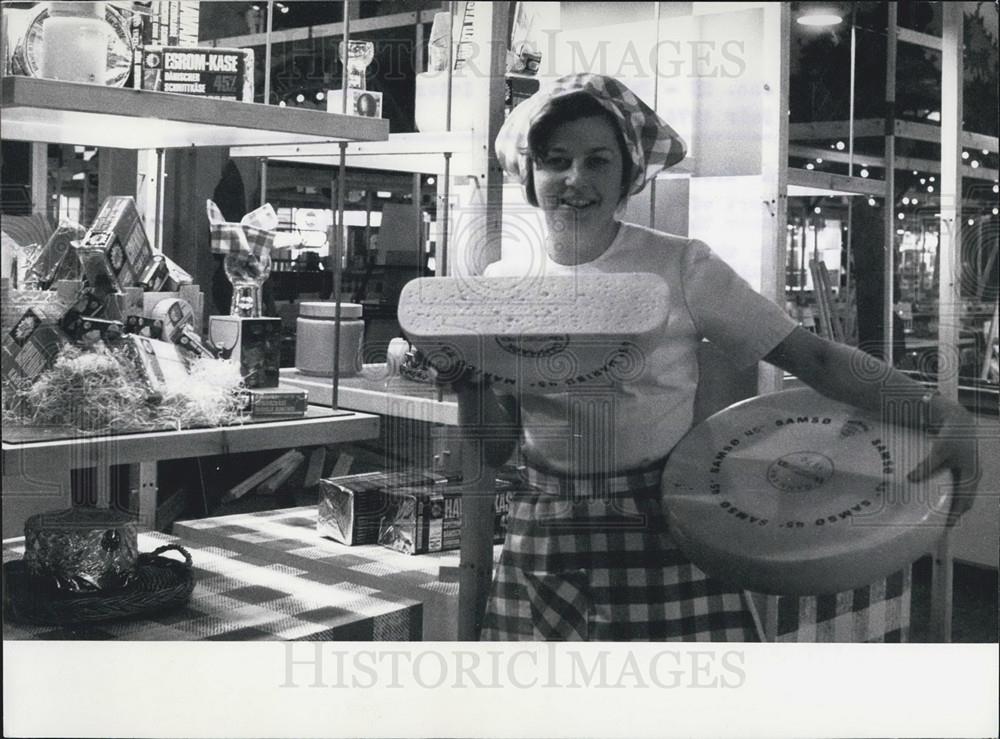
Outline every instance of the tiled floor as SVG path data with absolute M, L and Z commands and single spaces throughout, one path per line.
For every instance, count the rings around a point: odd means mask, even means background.
M 998 639 L 998 573 L 995 569 L 956 563 L 953 580 L 953 602 L 952 643 L 996 643 Z M 926 642 L 928 638 L 928 626 L 931 572 L 931 562 L 928 556 L 914 564 L 911 623 L 911 642 Z

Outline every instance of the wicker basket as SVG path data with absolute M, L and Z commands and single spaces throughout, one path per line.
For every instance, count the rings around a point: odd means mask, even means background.
M 191 555 L 182 547 L 173 544 L 160 547 L 151 553 L 139 555 L 134 576 L 129 584 L 120 590 L 81 594 L 61 591 L 49 581 L 29 575 L 21 559 L 3 564 L 3 599 L 4 613 L 11 621 L 36 624 L 57 625 L 98 622 L 146 616 L 180 606 L 188 601 L 194 586 Z M 183 562 L 159 555 L 169 550 L 176 550 L 184 556 Z

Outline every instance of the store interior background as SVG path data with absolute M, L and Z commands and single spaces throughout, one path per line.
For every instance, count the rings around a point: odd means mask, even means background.
M 844 340 L 859 345 L 919 379 L 934 381 L 937 374 L 941 144 L 922 136 L 894 136 L 895 172 L 886 172 L 887 40 L 889 2 L 839 3 L 844 20 L 833 27 L 806 27 L 794 21 L 808 3 L 791 3 L 790 39 L 775 45 L 759 3 L 545 3 L 531 3 L 530 38 L 543 53 L 539 79 L 579 70 L 583 63 L 623 78 L 687 138 L 691 156 L 630 203 L 626 219 L 705 240 L 755 286 L 766 292 L 761 275 L 784 227 L 783 295 L 787 309 L 806 327 L 822 333 L 822 293 Z M 395 303 L 404 283 L 417 276 L 475 271 L 500 256 L 530 260 L 538 244 L 537 214 L 524 206 L 517 185 L 504 185 L 504 234 L 517 236 L 485 249 L 458 233 L 446 266 L 439 255 L 442 174 L 408 171 L 387 157 L 384 166 L 348 167 L 343 183 L 330 163 L 269 159 L 264 197 L 280 214 L 283 246 L 265 292 L 268 308 L 286 327 L 282 366 L 294 366 L 294 328 L 298 302 L 331 297 L 330 240 L 339 189 L 346 201 L 341 297 L 365 305 L 365 362 L 384 361 L 387 342 L 398 334 Z M 962 306 L 956 344 L 960 399 L 997 433 L 998 380 L 988 332 L 998 299 L 998 28 L 995 2 L 963 2 L 965 53 L 962 130 L 974 135 L 963 141 L 960 260 Z M 343 8 L 338 2 L 274 2 L 271 33 L 312 27 L 307 37 L 272 44 L 269 98 L 264 101 L 266 2 L 201 2 L 199 29 L 202 43 L 255 48 L 257 103 L 325 109 L 328 90 L 339 88 L 342 70 L 337 52 Z M 211 196 L 232 221 L 261 203 L 261 161 L 221 149 L 167 150 L 163 250 L 194 275 L 209 300 L 208 313 L 228 312 L 228 284 L 208 246 L 207 223 L 185 217 Z M 90 223 L 105 195 L 135 186 L 136 162 L 120 150 L 50 145 L 3 141 L 1 180 L 3 214 L 45 213 Z M 375 59 L 368 69 L 367 88 L 383 92 L 382 112 L 393 134 L 415 132 L 421 104 L 414 93 L 434 13 L 448 4 L 415 1 L 351 3 L 352 37 L 375 42 Z M 985 455 L 985 483 L 968 549 L 956 573 L 955 641 L 997 640 L 997 487 L 1000 459 Z M 936 127 L 953 111 L 942 110 L 942 51 L 910 43 L 898 43 L 894 89 L 896 121 Z M 248 459 L 216 459 L 160 463 L 160 490 L 187 495 L 185 517 L 225 514 L 211 495 L 244 475 Z M 783 62 L 788 64 L 787 216 L 774 225 L 760 199 L 774 140 L 765 113 L 776 95 L 762 84 Z M 353 445 L 354 472 L 420 463 L 421 444 L 390 446 L 382 441 Z M 899 28 L 941 37 L 943 13 L 939 2 L 898 3 Z M 484 202 L 475 183 L 487 181 L 483 172 L 453 177 L 450 194 L 459 209 Z M 487 85 L 474 82 L 453 115 L 475 117 Z M 243 506 L 281 506 L 312 493 L 288 488 L 271 500 L 243 499 Z M 33 192 L 32 161 L 47 168 L 46 193 Z M 885 245 L 887 208 L 894 222 L 889 271 Z M 813 258 L 825 264 L 829 288 L 818 284 Z M 418 12 L 421 34 L 402 17 Z M 915 598 L 921 598 L 919 575 L 930 568 L 918 562 Z M 258 466 L 281 454 L 250 455 Z M 886 178 L 892 179 L 892 202 L 885 199 Z

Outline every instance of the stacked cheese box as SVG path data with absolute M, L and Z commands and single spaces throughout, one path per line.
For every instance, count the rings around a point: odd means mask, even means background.
M 307 391 L 278 386 L 277 342 L 271 329 L 278 319 L 239 319 L 227 316 L 214 317 L 219 327 L 234 326 L 233 337 L 221 346 L 203 338 L 203 295 L 189 273 L 151 247 L 133 197 L 112 196 L 105 200 L 89 230 L 64 220 L 54 231 L 37 228 L 20 240 L 36 242 L 17 246 L 25 264 L 18 266 L 16 290 L 5 279 L 0 374 L 4 386 L 25 387 L 50 369 L 66 345 L 75 344 L 86 349 L 98 341 L 120 348 L 132 358 L 153 397 L 183 390 L 191 383 L 189 371 L 198 359 L 212 357 L 238 363 L 246 388 L 239 395 L 243 415 L 262 418 L 303 416 L 307 408 Z
M 379 544 L 407 554 L 419 554 L 458 549 L 461 543 L 462 489 L 458 480 L 427 471 L 415 470 L 402 472 L 373 472 L 320 480 L 317 530 L 324 536 L 348 545 Z M 520 487 L 509 475 L 496 479 L 494 541 L 502 542 L 506 532 L 506 522 L 511 494 Z

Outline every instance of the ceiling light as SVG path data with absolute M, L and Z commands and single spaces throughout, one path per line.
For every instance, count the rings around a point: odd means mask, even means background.
M 902 204 L 907 205 L 911 204 L 910 203 L 910 201 L 909 197 L 906 197 L 902 198 Z
M 814 164 L 810 162 L 805 165 L 806 170 L 812 170 L 816 169 Z
M 910 202 L 911 202 L 912 205 L 917 205 L 918 203 L 918 202 L 917 198 L 911 198 Z
M 941 116 L 940 111 L 931 111 L 927 116 L 927 120 L 938 122 L 942 121 L 941 120 Z
M 997 207 L 993 207 L 991 213 L 992 211 L 992 215 L 998 215 L 998 209 Z
M 817 157 L 815 160 L 817 164 L 822 163 L 823 163 L 823 159 L 821 157 Z
M 871 206 L 875 206 L 876 204 L 876 200 L 873 198 L 869 198 L 868 201 L 868 205 Z
M 913 170 L 912 174 L 914 175 L 912 176 L 917 176 L 919 174 L 917 170 Z
M 973 226 L 975 224 L 975 220 L 973 218 L 969 218 L 967 221 L 967 225 L 969 226 Z
M 905 219 L 905 214 L 901 212 L 897 214 L 897 217 L 900 221 L 901 220 Z
M 867 178 L 869 175 L 869 171 L 866 169 L 861 169 L 859 173 L 862 178 Z
M 929 176 L 928 180 L 930 181 L 928 182 L 935 182 L 935 177 L 933 176 Z
M 321 101 L 325 99 L 325 94 L 323 91 L 319 91 L 315 93 L 315 98 L 317 101 Z
M 300 93 L 298 94 L 297 94 L 295 98 L 296 102 L 301 103 L 303 103 L 305 99 L 304 94 Z
M 964 160 L 968 160 L 970 155 L 968 151 L 963 151 L 960 157 Z
M 1000 186 L 996 185 L 994 185 L 992 189 L 993 193 L 1000 193 Z
M 432 176 L 428 177 L 426 181 L 428 185 L 433 185 L 437 182 L 436 181 L 435 177 Z
M 821 212 L 821 207 L 817 206 L 815 207 L 814 208 L 814 213 L 816 214 L 820 214 Z
M 980 165 L 979 161 L 977 160 L 972 160 L 970 163 L 971 168 L 975 169 L 979 167 Z
M 896 230 L 897 235 L 904 235 L 905 231 L 901 228 Z
M 842 141 L 837 141 L 835 145 L 835 148 L 840 151 L 844 150 L 845 146 L 844 142 Z
M 932 193 L 934 192 L 934 188 L 933 185 L 928 185 L 927 190 L 927 192 Z
M 796 18 L 796 22 L 800 25 L 810 27 L 829 27 L 837 25 L 841 23 L 843 18 L 837 9 L 828 5 L 817 5 L 819 6 L 804 7 L 801 14 Z
M 921 185 L 925 185 L 927 181 L 926 178 L 920 178 L 919 182 Z
M 392 194 L 390 191 L 377 191 L 376 193 L 377 197 L 384 198 L 391 198 Z
M 983 155 L 986 156 L 989 154 L 989 150 L 987 149 L 983 149 L 981 150 Z

